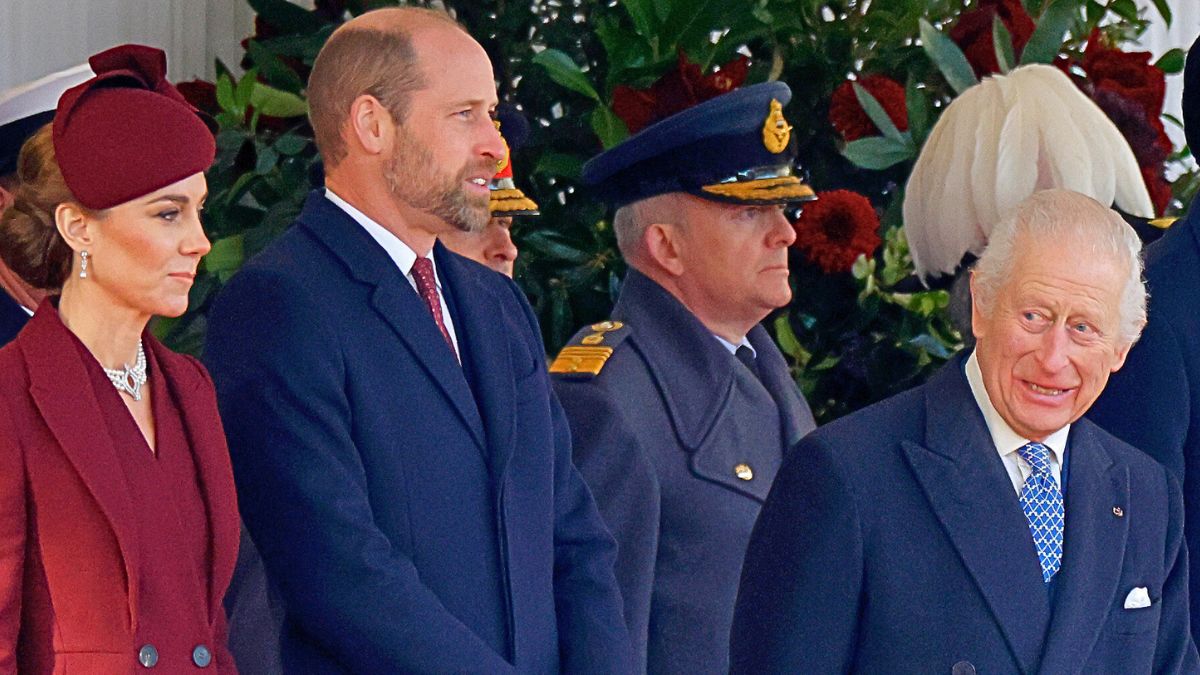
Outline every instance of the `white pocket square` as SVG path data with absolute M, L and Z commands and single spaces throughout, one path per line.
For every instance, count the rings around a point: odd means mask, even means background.
M 1136 609 L 1150 607 L 1151 603 L 1146 587 L 1136 587 L 1129 592 L 1124 602 L 1124 609 Z

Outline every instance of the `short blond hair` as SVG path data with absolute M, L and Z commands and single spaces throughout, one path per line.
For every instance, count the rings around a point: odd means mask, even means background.
M 335 31 L 319 52 L 308 80 L 309 116 L 318 150 L 327 167 L 335 167 L 346 155 L 348 150 L 342 132 L 353 103 L 359 96 L 369 95 L 377 99 L 389 112 L 397 124 L 401 124 L 407 115 L 410 94 L 425 87 L 426 83 L 413 42 L 405 17 L 432 19 L 466 30 L 447 13 L 427 8 L 405 7 L 379 10 L 362 15 L 359 19 L 370 18 L 371 14 L 386 13 L 395 15 L 395 27 L 384 29 L 368 21 L 366 26 L 356 26 L 354 21 Z

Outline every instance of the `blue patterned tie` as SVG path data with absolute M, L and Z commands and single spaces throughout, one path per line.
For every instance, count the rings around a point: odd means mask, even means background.
M 1064 510 L 1062 493 L 1051 471 L 1049 450 L 1041 443 L 1028 443 L 1017 452 L 1033 468 L 1021 491 L 1019 500 L 1029 525 L 1042 569 L 1044 582 L 1048 583 L 1060 568 L 1063 548 Z

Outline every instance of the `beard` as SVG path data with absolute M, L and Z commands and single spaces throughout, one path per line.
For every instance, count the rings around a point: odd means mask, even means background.
M 412 135 L 401 132 L 394 152 L 385 168 L 385 179 L 393 196 L 413 207 L 427 212 L 463 232 L 475 233 L 484 230 L 489 220 L 488 197 L 469 194 L 462 187 L 471 174 L 494 169 L 494 162 L 469 163 L 450 176 L 436 172 L 432 152 Z

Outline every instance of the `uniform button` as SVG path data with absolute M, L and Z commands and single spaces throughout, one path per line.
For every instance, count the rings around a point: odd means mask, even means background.
M 964 660 L 954 664 L 952 668 L 952 675 L 976 675 L 976 669 L 972 663 Z
M 754 475 L 752 468 L 748 464 L 742 463 L 734 466 L 734 473 L 736 477 L 744 481 L 750 481 L 753 479 Z
M 141 665 L 147 668 L 152 668 L 157 664 L 159 657 L 158 650 L 151 644 L 145 644 L 139 651 L 138 656 L 138 660 Z
M 211 662 L 212 656 L 210 650 L 204 645 L 199 645 L 194 648 L 192 656 L 193 661 L 196 666 L 202 668 L 206 668 Z

